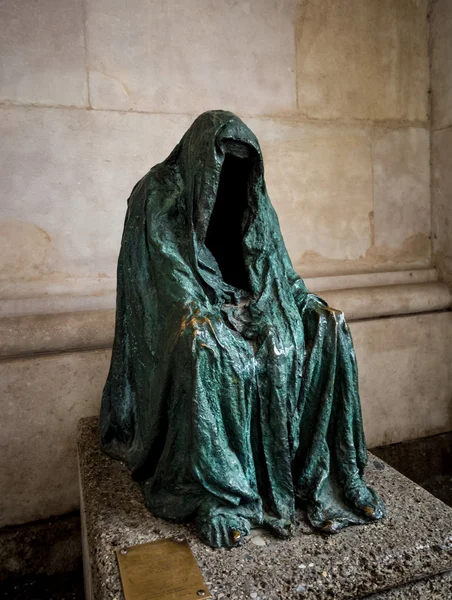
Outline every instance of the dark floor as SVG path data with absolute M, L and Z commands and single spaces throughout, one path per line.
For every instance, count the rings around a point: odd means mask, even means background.
M 52 575 L 30 576 L 14 581 L 0 585 L 0 600 L 84 600 L 83 581 L 83 573 L 81 569 L 78 572 L 65 574 Z
M 452 507 L 452 476 L 450 475 L 448 476 L 438 476 L 434 477 L 423 483 L 422 487 L 423 487 L 433 495 L 437 497 L 445 503 Z
M 452 432 L 415 440 L 371 449 L 373 453 L 410 479 L 447 504 L 452 507 Z
M 69 515 L 66 517 L 0 530 L 0 600 L 84 600 L 81 552 L 80 519 L 78 515 Z M 452 506 L 452 432 L 427 438 L 372 449 L 372 452 L 447 504 Z
M 14 527 L 0 528 L 0 600 L 84 600 L 80 515 L 76 513 L 61 517 Z

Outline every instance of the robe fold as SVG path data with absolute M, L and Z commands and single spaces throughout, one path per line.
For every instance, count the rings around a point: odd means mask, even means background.
M 167 159 L 151 169 L 135 187 L 129 199 L 118 265 L 116 325 L 111 365 L 102 400 L 100 434 L 103 451 L 126 462 L 141 487 L 147 507 L 157 516 L 174 520 L 195 519 L 199 536 L 212 546 L 232 546 L 242 542 L 250 527 L 263 526 L 282 536 L 293 533 L 296 503 L 306 510 L 310 524 L 327 532 L 381 518 L 386 512 L 378 494 L 363 482 L 366 458 L 354 348 L 343 314 L 309 292 L 293 268 L 281 235 L 278 219 L 266 192 L 262 154 L 256 137 L 238 117 L 226 111 L 210 111 L 199 116 Z

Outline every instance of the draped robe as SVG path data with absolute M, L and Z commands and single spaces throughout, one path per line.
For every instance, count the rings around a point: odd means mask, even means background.
M 256 137 L 238 117 L 225 111 L 210 111 L 199 116 L 167 159 L 150 170 L 135 186 L 129 199 L 118 265 L 116 324 L 111 366 L 102 399 L 100 429 L 102 450 L 128 464 L 153 515 L 178 521 L 194 518 L 199 536 L 212 546 L 231 546 L 241 543 L 251 527 L 263 526 L 282 536 L 293 534 L 296 503 L 304 509 L 312 526 L 328 532 L 382 518 L 386 511 L 377 493 L 366 485 L 362 477 L 367 458 L 360 407 L 356 360 L 350 333 L 343 315 L 309 292 L 293 268 L 281 235 L 278 219 L 266 192 L 262 154 Z

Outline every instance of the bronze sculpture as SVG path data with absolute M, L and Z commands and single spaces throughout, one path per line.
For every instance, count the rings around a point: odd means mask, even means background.
M 265 526 L 281 537 L 292 535 L 296 502 L 306 510 L 311 525 L 325 532 L 335 532 L 345 526 L 381 519 L 386 513 L 379 495 L 362 481 L 367 456 L 361 416 L 356 363 L 350 332 L 342 314 L 308 291 L 291 264 L 264 183 L 262 154 L 256 137 L 238 117 L 226 111 L 210 111 L 197 118 L 167 160 L 151 169 L 134 188 L 129 199 L 118 266 L 116 330 L 110 371 L 103 395 L 101 414 L 101 445 L 108 454 L 127 463 L 141 487 L 147 506 L 156 516 L 176 520 L 195 519 L 199 536 L 212 546 L 233 546 L 241 543 L 251 527 Z

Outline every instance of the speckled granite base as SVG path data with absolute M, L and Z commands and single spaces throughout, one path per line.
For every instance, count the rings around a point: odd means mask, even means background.
M 311 530 L 300 512 L 296 536 L 287 542 L 276 539 L 256 529 L 243 546 L 236 549 L 212 549 L 197 540 L 193 526 L 169 523 L 153 517 L 145 507 L 139 490 L 124 465 L 103 455 L 99 449 L 97 432 L 98 418 L 80 420 L 78 445 L 85 541 L 85 568 L 89 591 L 88 600 L 121 600 L 123 596 L 114 550 L 166 537 L 183 537 L 188 540 L 209 588 L 216 600 L 238 599 L 269 600 L 286 599 L 313 600 L 370 598 L 374 600 L 451 600 L 452 593 L 452 563 L 452 509 L 381 461 L 371 455 L 366 476 L 368 483 L 378 489 L 387 505 L 389 515 L 384 521 L 365 526 L 351 527 L 333 536 L 324 536 Z

